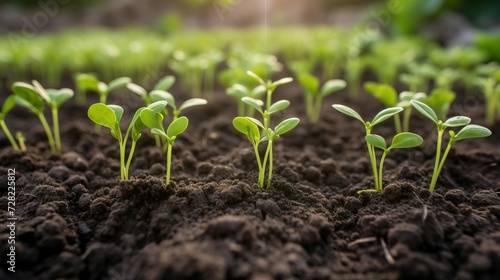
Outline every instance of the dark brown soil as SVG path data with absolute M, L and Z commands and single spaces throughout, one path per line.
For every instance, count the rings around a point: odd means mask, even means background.
M 410 126 L 426 140 L 419 148 L 391 152 L 385 164 L 383 193 L 357 195 L 355 191 L 372 187 L 373 183 L 361 124 L 333 110 L 331 103 L 349 104 L 369 120 L 382 107 L 368 95 L 362 95 L 359 102 L 351 103 L 341 93 L 325 101 L 322 120 L 314 125 L 303 119 L 298 128 L 275 142 L 275 175 L 271 189 L 261 190 L 256 183 L 256 164 L 247 139 L 232 128 L 231 122 L 236 110 L 232 101 L 220 92 L 207 106 L 189 110 L 190 128 L 175 143 L 171 186 L 164 186 L 165 159 L 147 132 L 141 139 L 131 169 L 132 180 L 119 182 L 118 145 L 106 129 L 99 135 L 86 117 L 86 109 L 69 103 L 62 110 L 62 135 L 65 153 L 61 156 L 51 156 L 39 121 L 18 108 L 6 119 L 12 131 L 22 130 L 28 137 L 28 153 L 13 152 L 2 133 L 0 137 L 1 220 L 7 219 L 7 173 L 9 168 L 16 168 L 16 273 L 7 271 L 6 256 L 9 252 L 7 227 L 0 228 L 1 279 L 275 279 L 500 279 L 500 174 L 499 125 L 492 127 L 493 135 L 489 138 L 456 143 L 448 158 L 434 193 L 428 191 L 435 151 L 435 127 L 415 113 Z M 473 96 L 460 99 L 453 107 L 453 112 L 471 116 L 474 123 L 482 124 L 482 102 Z M 304 116 L 298 87 L 286 86 L 274 98 L 290 98 L 293 106 L 277 119 L 289 116 Z M 141 104 L 135 97 L 115 97 L 111 101 L 125 105 L 127 115 Z M 373 132 L 386 136 L 393 134 L 392 122 L 388 121 Z

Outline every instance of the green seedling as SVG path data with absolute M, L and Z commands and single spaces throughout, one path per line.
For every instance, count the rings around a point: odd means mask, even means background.
M 437 76 L 439 72 L 436 67 L 432 65 L 427 63 L 421 64 L 410 62 L 407 66 L 409 73 L 404 73 L 400 75 L 400 80 L 409 87 L 410 91 L 416 92 L 421 91 L 427 91 L 431 78 Z
M 93 91 L 99 94 L 99 103 L 106 104 L 108 96 L 112 91 L 125 87 L 129 83 L 131 82 L 131 79 L 127 77 L 123 77 L 119 78 L 113 80 L 107 84 L 98 80 L 95 76 L 88 74 L 81 73 L 83 74 L 79 74 L 75 77 L 78 96 L 78 101 L 85 103 L 85 93 L 88 91 Z
M 484 127 L 477 125 L 473 125 L 469 124 L 471 120 L 469 117 L 463 116 L 458 116 L 450 118 L 445 121 L 440 120 L 432 108 L 420 101 L 412 100 L 411 103 L 413 107 L 423 115 L 436 124 L 438 134 L 437 139 L 436 155 L 432 178 L 429 188 L 430 193 L 434 191 L 438 178 L 452 145 L 461 140 L 486 137 L 491 135 L 491 131 Z M 443 154 L 441 156 L 442 142 L 443 134 L 447 128 L 453 128 L 456 127 L 464 127 L 457 133 L 450 129 L 449 132 L 450 138 Z
M 460 77 L 458 71 L 452 68 L 446 68 L 440 71 L 436 71 L 434 78 L 437 90 L 438 89 L 450 91 L 452 90 L 454 82 Z
M 19 143 L 20 150 L 25 151 L 26 151 L 26 148 L 25 143 L 26 139 L 22 133 L 18 131 L 16 134 L 16 138 Z
M 289 118 L 281 122 L 273 129 L 270 126 L 271 116 L 276 113 L 280 112 L 287 108 L 291 103 L 287 100 L 282 100 L 272 103 L 272 94 L 278 86 L 292 82 L 292 78 L 284 78 L 275 82 L 269 81 L 266 83 L 263 79 L 252 72 L 248 71 L 249 75 L 259 82 L 260 85 L 265 86 L 266 90 L 266 104 L 260 100 L 247 97 L 243 97 L 242 101 L 259 112 L 262 118 L 262 122 L 251 117 L 238 117 L 233 120 L 233 125 L 235 129 L 247 136 L 253 147 L 255 153 L 259 171 L 258 182 L 260 187 L 264 189 L 265 181 L 265 176 L 266 168 L 268 168 L 268 175 L 266 187 L 270 187 L 272 179 L 273 167 L 273 145 L 274 141 L 284 134 L 290 131 L 296 127 L 300 121 L 298 118 Z M 258 151 L 258 144 L 267 141 L 267 147 L 262 161 Z M 264 110 L 261 108 L 264 106 Z
M 120 152 L 120 180 L 128 180 L 130 166 L 135 150 L 136 144 L 141 136 L 141 133 L 146 127 L 141 118 L 141 114 L 145 109 L 155 113 L 161 112 L 167 104 L 165 101 L 159 101 L 153 103 L 146 107 L 139 108 L 135 113 L 128 127 L 124 136 L 123 135 L 120 126 L 120 122 L 124 112 L 123 108 L 117 105 L 107 105 L 102 103 L 98 103 L 91 105 L 88 111 L 88 117 L 96 124 L 109 128 L 113 137 L 118 140 Z M 127 160 L 125 157 L 126 147 L 129 135 L 133 139 Z
M 34 80 L 33 82 L 33 86 L 25 83 L 19 82 L 14 83 L 12 87 L 16 100 L 16 103 L 26 108 L 36 115 L 38 116 L 47 135 L 51 151 L 55 154 L 60 155 L 62 151 L 60 135 L 58 111 L 62 104 L 63 104 L 75 95 L 71 89 L 45 89 L 41 84 Z M 45 106 L 44 102 L 47 104 L 51 111 L 53 124 L 53 133 L 47 122 L 43 113 Z
M 333 79 L 326 82 L 320 88 L 320 84 L 319 79 L 312 75 L 307 73 L 304 73 L 299 76 L 298 80 L 302 87 L 304 91 L 304 99 L 306 106 L 306 112 L 310 121 L 313 122 L 317 122 L 320 117 L 321 108 L 323 99 L 327 96 L 333 93 L 345 88 L 347 84 L 344 80 L 337 79 Z
M 394 136 L 391 144 L 388 148 L 385 140 L 382 136 L 374 134 L 366 135 L 365 140 L 372 146 L 379 149 L 384 150 L 380 160 L 378 168 L 378 188 L 358 191 L 358 194 L 362 192 L 377 192 L 382 191 L 383 187 L 383 167 L 385 159 L 389 152 L 394 149 L 411 148 L 419 146 L 423 143 L 422 137 L 414 133 L 408 132 L 403 132 Z
M 2 106 L 0 113 L 0 125 L 11 145 L 14 150 L 17 151 L 19 150 L 19 146 L 16 141 L 12 135 L 5 122 L 5 118 L 8 113 L 12 110 L 16 103 L 14 95 L 10 95 L 5 101 Z
M 166 131 L 165 130 L 162 123 L 163 121 L 163 116 L 160 112 L 156 112 L 150 109 L 146 109 L 141 112 L 140 117 L 142 121 L 147 127 L 151 129 L 151 134 L 159 136 L 166 140 L 167 144 L 166 174 L 166 186 L 168 186 L 170 182 L 171 172 L 171 165 L 172 149 L 175 141 L 177 137 L 187 129 L 189 123 L 187 118 L 183 116 L 175 119 L 171 122 Z
M 346 115 L 354 118 L 359 121 L 363 124 L 365 128 L 366 136 L 371 135 L 371 132 L 374 127 L 384 121 L 403 111 L 403 108 L 399 107 L 393 107 L 387 108 L 383 110 L 376 115 L 371 122 L 364 121 L 362 117 L 358 113 L 352 109 L 346 106 L 338 104 L 335 104 L 331 106 L 338 111 Z M 367 140 L 367 147 L 371 166 L 374 178 L 375 190 L 382 190 L 381 182 L 378 175 L 376 158 L 374 146 L 369 142 Z
M 233 97 L 237 100 L 238 104 L 238 116 L 253 116 L 255 111 L 254 108 L 246 104 L 242 100 L 243 97 L 249 97 L 255 99 L 259 99 L 263 96 L 266 91 L 266 87 L 262 85 L 252 88 L 254 89 L 248 87 L 241 84 L 235 84 L 226 90 L 226 94 Z
M 155 91 L 168 91 L 172 87 L 175 82 L 175 77 L 171 75 L 167 75 L 158 82 L 154 87 L 152 91 L 148 93 L 146 89 L 141 86 L 131 82 L 126 85 L 127 89 L 128 89 L 142 98 L 147 107 L 152 103 L 161 100 L 157 96 Z
M 421 101 L 432 108 L 437 115 L 438 119 L 443 120 L 445 119 L 452 103 L 455 99 L 456 95 L 453 91 L 436 88 L 432 91 L 430 95 L 424 99 L 418 101 Z
M 500 114 L 500 69 L 498 72 L 494 72 L 487 78 L 481 78 L 483 77 L 477 78 L 476 82 L 479 87 L 483 93 L 485 97 L 485 104 L 486 108 L 485 113 L 485 122 L 488 126 L 492 126 L 494 124 L 497 114 Z

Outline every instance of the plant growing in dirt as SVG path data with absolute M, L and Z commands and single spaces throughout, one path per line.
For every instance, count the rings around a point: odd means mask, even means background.
M 14 95 L 10 95 L 4 102 L 1 108 L 0 115 L 0 126 L 4 132 L 12 147 L 15 151 L 19 151 L 20 147 L 12 135 L 5 122 L 5 118 L 8 113 L 12 110 L 16 103 Z M 26 149 L 21 149 L 24 150 Z
M 492 126 L 494 124 L 496 116 L 500 114 L 500 67 L 495 65 L 487 68 L 492 68 L 487 75 L 487 77 L 478 77 L 476 82 L 479 87 L 483 93 L 485 97 L 485 122 L 488 126 Z
M 308 117 L 311 122 L 317 122 L 320 117 L 321 108 L 323 99 L 327 96 L 333 93 L 345 88 L 347 85 L 344 80 L 336 79 L 329 80 L 323 84 L 320 89 L 320 83 L 318 78 L 308 73 L 303 73 L 298 76 L 298 80 L 304 91 L 303 95 L 306 108 L 306 112 Z
M 287 118 L 272 129 L 270 125 L 272 115 L 285 109 L 291 104 L 288 100 L 282 100 L 272 103 L 272 94 L 278 86 L 292 82 L 292 78 L 284 78 L 275 82 L 269 81 L 266 83 L 263 79 L 252 72 L 248 71 L 249 75 L 259 82 L 259 84 L 266 87 L 266 101 L 265 103 L 260 100 L 247 97 L 242 98 L 242 101 L 255 109 L 262 116 L 262 122 L 252 117 L 236 117 L 233 121 L 233 125 L 235 129 L 247 136 L 253 147 L 259 170 L 258 183 L 261 188 L 264 188 L 265 182 L 265 172 L 268 167 L 267 188 L 271 185 L 273 169 L 273 142 L 282 135 L 290 131 L 296 127 L 300 121 L 298 118 Z M 263 159 L 261 159 L 258 149 L 259 144 L 267 140 L 267 147 Z M 264 111 L 262 108 L 264 105 Z
M 40 120 L 47 136 L 51 151 L 55 154 L 60 155 L 62 151 L 60 135 L 58 111 L 60 107 L 74 95 L 73 91 L 67 88 L 61 89 L 45 89 L 40 83 L 35 80 L 33 80 L 31 85 L 21 82 L 17 82 L 12 85 L 12 90 L 15 96 L 16 103 L 26 108 L 36 115 Z M 45 104 L 47 104 L 51 111 L 52 119 L 52 130 L 47 122 L 43 112 L 45 108 Z
M 168 91 L 172 87 L 175 82 L 175 77 L 171 75 L 167 75 L 160 80 L 154 87 L 152 91 L 149 92 L 143 87 L 134 83 L 130 82 L 126 84 L 127 89 L 128 89 L 142 98 L 146 106 L 148 106 L 152 103 L 160 100 L 157 95 L 157 91 Z
M 157 101 L 146 107 L 139 108 L 135 113 L 124 135 L 120 127 L 120 122 L 124 112 L 123 108 L 117 105 L 108 105 L 101 103 L 97 103 L 90 106 L 88 110 L 88 117 L 96 124 L 109 128 L 113 137 L 118 140 L 120 153 L 120 180 L 128 180 L 130 166 L 135 150 L 136 144 L 141 136 L 141 133 L 146 127 L 141 118 L 141 113 L 146 110 L 156 113 L 162 112 L 166 105 L 166 101 Z M 129 136 L 131 136 L 132 141 L 128 157 L 125 159 L 125 154 Z
M 99 102 L 105 104 L 107 103 L 107 99 L 110 93 L 115 90 L 125 87 L 127 84 L 131 82 L 131 79 L 127 77 L 123 77 L 119 78 L 113 80 L 107 84 L 98 80 L 96 76 L 89 74 L 82 73 L 75 76 L 75 79 L 77 91 L 77 101 L 81 104 L 85 104 L 85 96 L 86 92 L 91 91 L 98 93 L 99 97 Z
M 335 104 L 331 106 L 338 111 L 346 115 L 354 118 L 359 121 L 363 124 L 365 128 L 366 136 L 373 134 L 371 132 L 374 127 L 384 121 L 403 111 L 403 108 L 399 107 L 393 107 L 387 108 L 383 110 L 376 115 L 371 122 L 363 120 L 363 118 L 355 111 L 347 106 L 338 104 Z M 379 176 L 377 168 L 376 158 L 374 146 L 369 142 L 367 140 L 367 147 L 371 166 L 374 178 L 375 190 L 380 191 L 382 188 L 380 179 L 379 181 Z
M 238 116 L 254 116 L 255 109 L 249 105 L 248 105 L 242 101 L 242 98 L 249 97 L 255 99 L 259 99 L 263 96 L 266 91 L 266 87 L 262 85 L 257 86 L 252 88 L 245 86 L 241 84 L 235 84 L 226 90 L 226 94 L 236 99 L 238 108 L 237 111 Z
M 177 137 L 187 129 L 189 123 L 187 118 L 183 116 L 175 119 L 171 122 L 166 131 L 163 126 L 163 115 L 159 112 L 155 111 L 151 109 L 145 109 L 141 112 L 140 117 L 142 121 L 147 127 L 151 129 L 151 134 L 159 136 L 166 140 L 167 146 L 166 173 L 166 186 L 168 186 L 170 182 L 172 150 L 175 141 Z
M 380 149 L 384 151 L 379 162 L 378 171 L 378 185 L 375 189 L 359 190 L 358 194 L 362 192 L 377 192 L 382 191 L 383 187 L 383 167 L 385 159 L 391 150 L 396 149 L 410 148 L 420 146 L 423 142 L 422 137 L 414 133 L 408 132 L 402 132 L 395 135 L 390 146 L 388 148 L 385 140 L 382 136 L 374 134 L 366 135 L 365 140 L 372 146 Z M 374 152 L 372 155 L 375 156 Z
M 432 108 L 437 115 L 438 119 L 443 120 L 445 119 L 448 113 L 452 103 L 456 99 L 456 95 L 453 91 L 442 89 L 436 88 L 432 90 L 430 95 L 423 99 L 419 100 Z
M 477 125 L 473 125 L 469 124 L 471 120 L 469 117 L 463 116 L 458 116 L 450 118 L 445 121 L 440 120 L 431 107 L 419 101 L 414 100 L 410 101 L 413 107 L 423 115 L 436 124 L 438 134 L 437 136 L 436 157 L 431 182 L 429 188 L 430 193 L 434 191 L 438 178 L 452 145 L 461 140 L 486 137 L 491 135 L 491 131 L 484 127 Z M 464 127 L 457 133 L 450 129 L 449 132 L 450 138 L 443 154 L 442 153 L 442 148 L 443 134 L 447 128 L 453 128 L 456 127 Z

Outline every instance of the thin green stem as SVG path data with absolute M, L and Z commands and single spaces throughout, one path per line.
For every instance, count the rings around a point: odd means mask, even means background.
M 243 101 L 238 101 L 237 108 L 237 112 L 238 116 L 244 117 L 245 115 L 245 103 L 241 102 Z
M 47 136 L 50 148 L 52 152 L 52 153 L 56 153 L 55 145 L 54 140 L 52 133 L 52 132 L 43 113 L 36 114 L 39 118 Z
M 388 149 L 384 151 L 380 160 L 379 167 L 378 173 L 379 172 L 378 178 L 379 180 L 378 191 L 382 191 L 383 187 L 383 167 L 385 159 L 390 150 Z
M 22 151 L 26 151 L 25 140 L 25 139 L 22 133 L 21 132 L 17 132 L 16 135 L 16 137 L 19 143 L 19 146 Z
M 440 174 L 443 167 L 445 161 L 451 148 L 452 145 L 451 138 L 450 141 L 449 141 L 445 151 L 442 156 L 438 167 L 438 174 Z
M 2 129 L 6 135 L 14 150 L 17 151 L 19 150 L 19 145 L 18 147 L 17 143 L 10 132 L 10 131 L 6 125 L 5 121 L 3 119 L 1 120 L 0 121 L 0 125 Z
M 372 172 L 374 177 L 375 189 L 379 189 L 378 184 L 378 175 L 377 170 L 376 157 L 374 149 L 374 147 L 367 142 L 367 146 L 370 160 L 372 169 Z M 366 134 L 366 135 L 370 135 L 371 133 L 370 129 L 367 129 Z
M 395 114 L 397 115 L 394 115 L 394 121 L 395 125 L 396 133 L 400 133 L 402 132 L 401 121 L 399 114 Z
M 167 149 L 167 153 L 166 174 L 166 186 L 168 186 L 170 182 L 171 166 L 172 148 L 172 147 L 174 143 L 172 140 L 172 142 L 167 144 L 168 145 Z
M 256 154 L 256 160 L 258 165 L 259 173 L 259 177 L 262 171 L 262 163 L 260 159 L 260 155 L 258 149 L 258 144 L 254 144 L 256 145 L 253 145 L 255 156 Z
M 314 111 L 313 98 L 312 93 L 308 92 L 306 92 L 305 95 L 306 111 L 309 120 L 313 121 L 314 117 Z
M 52 108 L 53 127 L 55 142 L 56 153 L 59 155 L 60 155 L 62 151 L 59 126 L 59 121 L 57 108 Z
M 490 97 L 495 97 L 495 95 L 494 94 L 490 94 L 486 100 L 487 106 L 486 110 L 486 114 L 485 121 L 488 126 L 492 126 L 494 123 L 495 118 L 496 100 L 493 98 Z
M 272 185 L 271 184 L 273 169 L 273 151 L 272 140 L 270 140 L 268 144 L 269 154 L 269 165 L 267 186 L 268 188 Z
M 161 141 L 159 136 L 158 135 L 154 135 L 155 143 L 158 148 L 161 148 Z
M 405 108 L 403 118 L 403 132 L 408 132 L 409 130 L 409 122 L 412 110 L 411 106 Z
M 313 112 L 313 122 L 318 122 L 320 117 L 321 112 L 322 100 L 322 96 L 319 94 L 318 94 L 315 99 L 315 108 Z
M 439 165 L 441 158 L 441 151 L 442 139 L 444 130 L 439 129 L 438 127 L 438 135 L 436 149 L 436 156 L 433 173 L 430 186 L 429 189 L 430 192 L 433 192 L 435 188 L 439 174 Z
M 127 180 L 128 178 L 127 174 L 126 176 L 125 163 L 125 145 L 127 144 L 122 142 L 124 141 L 120 140 L 119 139 L 120 153 L 120 179 L 123 180 Z
M 136 141 L 132 141 L 131 148 L 128 156 L 127 163 L 125 169 L 125 175 L 127 179 L 129 174 L 131 162 L 134 154 L 136 145 Z

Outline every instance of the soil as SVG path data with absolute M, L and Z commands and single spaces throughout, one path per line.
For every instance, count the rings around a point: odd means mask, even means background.
M 245 137 L 234 130 L 230 123 L 236 112 L 235 104 L 219 91 L 208 105 L 186 111 L 191 127 L 175 142 L 172 169 L 173 181 L 167 188 L 164 182 L 165 158 L 147 132 L 142 135 L 132 164 L 130 180 L 120 182 L 117 144 L 106 128 L 97 134 L 84 108 L 69 102 L 61 110 L 63 156 L 52 156 L 38 119 L 17 108 L 6 119 L 13 132 L 20 130 L 27 136 L 28 152 L 13 152 L 2 133 L 0 139 L 1 220 L 7 220 L 7 170 L 15 168 L 16 198 L 15 273 L 8 271 L 5 259 L 10 250 L 8 242 L 9 230 L 5 225 L 0 228 L 1 279 L 253 279 L 500 279 L 500 176 L 499 123 L 492 127 L 493 135 L 489 138 L 459 142 L 453 148 L 445 164 L 434 194 L 428 191 L 434 160 L 436 131 L 432 123 L 414 113 L 410 129 L 424 137 L 425 143 L 418 148 L 394 151 L 389 154 L 384 169 L 384 192 L 357 195 L 356 191 L 373 187 L 363 129 L 360 123 L 333 110 L 331 104 L 340 103 L 352 106 L 368 119 L 383 107 L 364 92 L 358 102 L 351 102 L 341 93 L 325 99 L 320 123 L 310 123 L 303 117 L 298 127 L 275 142 L 275 170 L 272 186 L 267 189 L 258 189 L 255 158 Z M 483 124 L 482 101 L 476 96 L 460 96 L 449 115 L 464 114 L 472 117 L 474 123 Z M 276 93 L 275 99 L 288 98 L 293 105 L 275 119 L 305 115 L 299 89 L 288 84 Z M 131 95 L 110 96 L 112 102 L 124 105 L 127 115 L 142 102 Z M 386 137 L 393 134 L 393 121 L 387 121 L 373 131 Z

